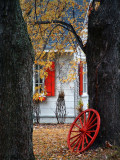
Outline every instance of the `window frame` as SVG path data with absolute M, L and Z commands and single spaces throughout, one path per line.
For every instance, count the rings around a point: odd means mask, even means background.
M 83 93 L 87 93 L 87 63 L 84 63 L 83 66 Z M 86 92 L 85 90 L 86 87 Z
M 39 90 L 37 91 L 40 95 L 41 94 L 45 95 L 44 94 L 45 80 L 45 78 L 41 79 L 40 76 L 40 69 L 43 69 L 41 68 L 43 67 L 38 64 L 34 64 L 34 87 L 37 87 L 41 85 L 41 87 L 37 89 Z M 36 82 L 36 72 L 38 75 L 37 76 L 38 82 Z M 34 88 L 35 92 L 36 92 L 36 91 Z M 42 83 L 41 81 L 42 79 Z M 37 66 L 37 67 L 36 68 L 36 66 Z M 43 93 L 42 92 L 43 90 Z
M 88 96 L 88 84 L 87 71 L 87 62 L 85 61 L 83 61 L 83 92 L 82 97 Z M 86 92 L 85 90 L 86 87 Z M 85 78 L 86 76 L 86 80 Z

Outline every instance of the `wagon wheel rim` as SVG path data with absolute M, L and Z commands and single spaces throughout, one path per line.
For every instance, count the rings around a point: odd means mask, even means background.
M 98 134 L 100 127 L 100 118 L 99 114 L 96 110 L 92 109 L 88 109 L 84 111 L 79 115 L 78 115 L 72 124 L 69 131 L 68 138 L 67 142 L 68 144 L 69 149 L 74 152 L 82 152 L 86 150 L 92 145 L 96 138 Z

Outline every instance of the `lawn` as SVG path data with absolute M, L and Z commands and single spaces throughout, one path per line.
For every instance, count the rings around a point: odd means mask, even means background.
M 111 148 L 107 147 L 102 148 L 98 148 L 94 150 L 92 149 L 90 149 L 81 154 L 76 153 L 72 153 L 72 152 L 68 150 L 67 143 L 67 138 L 68 132 L 70 128 L 70 125 L 68 124 L 47 125 L 42 125 L 42 124 L 40 125 L 34 125 L 33 132 L 33 144 L 34 154 L 36 158 L 36 160 L 42 159 L 45 160 L 79 160 L 77 159 L 84 160 L 120 160 L 120 149 L 112 146 Z

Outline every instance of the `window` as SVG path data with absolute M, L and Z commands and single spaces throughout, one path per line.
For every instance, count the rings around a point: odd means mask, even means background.
M 39 93 L 43 93 L 44 91 L 44 79 L 41 79 L 40 76 L 40 69 L 42 69 L 42 66 L 41 66 L 37 64 L 35 64 L 35 87 L 38 89 L 36 91 Z
M 36 92 L 39 93 L 43 93 L 40 95 L 47 96 L 55 96 L 55 62 L 52 62 L 52 63 L 51 67 L 46 70 L 45 72 L 46 72 L 48 76 L 44 78 L 40 78 L 40 71 L 42 68 L 43 67 L 37 64 L 34 65 L 34 81 L 33 79 L 34 84 L 33 85 L 35 89 L 35 94 Z
M 87 64 L 85 64 L 87 63 L 83 64 L 83 93 L 87 93 Z

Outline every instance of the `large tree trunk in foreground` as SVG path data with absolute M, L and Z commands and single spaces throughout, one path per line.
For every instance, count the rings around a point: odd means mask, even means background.
M 89 106 L 95 109 L 99 112 L 101 119 L 101 126 L 97 142 L 101 144 L 106 142 L 104 141 L 108 141 L 116 145 L 120 145 L 120 7 L 119 0 L 102 0 L 100 6 L 97 11 L 93 9 L 89 17 L 88 28 L 88 32 L 87 53 L 88 75 L 88 81 L 89 87 L 88 85 L 89 93 Z
M 33 160 L 34 158 L 33 154 L 32 137 L 32 66 L 33 62 L 32 53 L 33 52 L 29 37 L 28 36 L 26 26 L 22 17 L 21 8 L 20 10 L 19 0 L 2 0 L 0 3 L 0 40 L 1 44 L 0 51 L 0 69 L 1 67 L 0 74 L 1 79 L 0 82 L 0 91 L 1 95 L 0 100 L 1 100 L 0 105 L 0 160 Z

